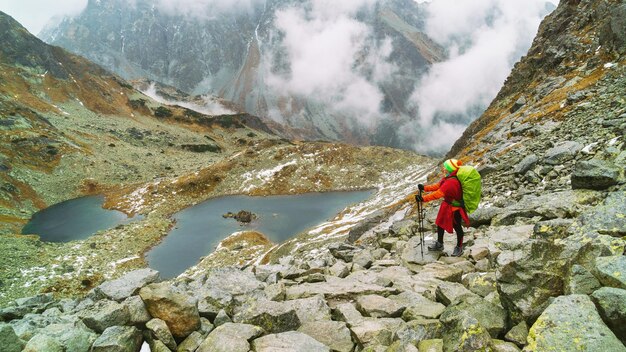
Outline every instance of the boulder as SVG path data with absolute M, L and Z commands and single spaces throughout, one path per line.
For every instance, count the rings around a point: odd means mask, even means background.
M 359 324 L 366 319 L 359 312 L 352 303 L 341 303 L 334 308 L 332 312 L 333 316 L 333 320 L 345 322 L 349 325 L 352 326 Z
M 600 283 L 584 266 L 574 264 L 570 269 L 565 281 L 565 287 L 564 292 L 566 295 L 575 294 L 585 294 L 589 295 L 596 290 L 601 287 Z
M 51 337 L 46 335 L 38 334 L 30 339 L 24 348 L 23 352 L 39 352 L 43 351 L 50 352 L 64 352 L 63 346 L 57 341 Z
M 132 325 L 144 324 L 148 322 L 151 318 L 143 301 L 140 296 L 131 296 L 121 303 L 128 308 L 129 314 L 129 323 Z
M 489 273 L 470 273 L 463 276 L 462 282 L 465 287 L 472 292 L 482 297 L 485 297 L 491 293 L 496 291 L 496 276 L 494 272 Z
M 400 317 L 406 306 L 388 298 L 376 295 L 364 295 L 357 298 L 357 309 L 365 316 L 378 318 L 391 317 Z
M 567 269 L 575 258 L 578 249 L 569 256 L 562 256 L 564 245 L 545 240 L 528 240 L 522 249 L 511 253 L 510 259 L 504 254 L 508 252 L 503 252 L 498 258 L 499 267 L 496 273 L 499 297 L 504 308 L 509 311 L 514 322 L 518 322 L 522 320 L 533 321 L 547 307 L 549 298 L 562 295 L 564 290 L 564 279 Z
M 155 318 L 146 323 L 146 327 L 151 333 L 153 337 L 160 341 L 171 350 L 176 350 L 177 346 L 176 342 L 174 338 L 168 328 L 166 323 L 162 320 L 157 318 Z
M 437 287 L 435 293 L 437 301 L 447 306 L 454 302 L 466 297 L 473 296 L 478 297 L 476 294 L 466 289 L 462 284 L 457 283 L 445 282 L 441 282 Z
M 528 331 L 528 327 L 525 321 L 522 321 L 511 329 L 507 333 L 504 338 L 507 341 L 514 343 L 519 347 L 524 347 L 527 343 Z
M 344 278 L 350 274 L 350 268 L 345 262 L 338 260 L 336 263 L 329 268 L 329 273 L 334 276 L 341 278 Z
M 491 346 L 491 340 L 490 335 L 486 329 L 479 323 L 477 319 L 461 312 L 459 316 L 454 316 L 454 319 L 440 319 L 444 325 L 443 340 L 443 347 L 444 351 L 477 351 L 490 350 Z
M 350 327 L 351 330 L 358 344 L 362 346 L 375 345 L 389 346 L 393 341 L 394 334 L 404 323 L 401 319 L 387 318 L 365 318 L 357 324 Z
M 588 210 L 583 213 L 572 226 L 569 233 L 583 235 L 593 232 L 604 235 L 607 235 L 620 238 L 626 236 L 626 218 L 623 209 L 626 209 L 626 192 L 622 191 L 610 193 L 603 203 Z
M 584 189 L 603 190 L 618 183 L 618 179 L 621 171 L 613 164 L 607 161 L 596 159 L 590 159 L 592 160 L 581 161 L 575 164 L 571 179 L 571 183 L 572 189 Z
M 181 342 L 178 346 L 177 352 L 195 352 L 204 340 L 204 336 L 200 333 L 195 331 Z
M 363 350 L 368 352 L 371 349 L 375 351 L 380 350 L 386 352 L 420 352 L 413 344 L 409 342 L 395 341 L 389 347 L 381 346 L 371 346 Z
M 534 154 L 530 154 L 523 159 L 517 164 L 513 167 L 513 171 L 514 173 L 519 175 L 523 175 L 528 171 L 532 169 L 539 160 L 538 156 Z
M 217 327 L 226 323 L 232 323 L 232 321 L 231 319 L 223 309 L 219 311 L 216 317 L 213 322 L 214 326 Z
M 441 339 L 431 339 L 427 340 L 419 341 L 418 346 L 419 352 L 443 352 L 443 340 Z
M 604 287 L 591 294 L 591 297 L 596 306 L 599 313 L 603 320 L 621 341 L 626 345 L 626 290 L 622 289 L 608 287 Z
M 494 207 L 493 206 L 488 208 L 478 206 L 480 207 L 470 215 L 469 214 L 470 222 L 471 226 L 475 228 L 484 225 L 490 225 L 494 217 L 505 211 L 502 208 Z
M 515 112 L 525 105 L 527 102 L 524 96 L 521 96 L 515 101 L 509 110 L 510 113 L 514 113 Z
M 252 272 L 248 271 L 243 271 L 235 267 L 225 267 L 223 268 L 215 268 L 210 270 L 202 284 L 201 291 L 203 294 L 207 288 L 208 289 L 217 291 L 218 293 L 227 294 L 231 296 L 244 295 L 249 294 L 255 291 L 263 289 L 263 283 L 258 280 Z
M 545 351 L 549 350 L 570 351 L 584 350 L 589 351 L 626 351 L 626 348 L 608 327 L 604 324 L 593 303 L 587 295 L 570 295 L 557 297 L 545 310 L 534 323 L 529 332 L 528 341 L 525 351 Z
M 418 318 L 400 326 L 400 328 L 395 332 L 394 340 L 398 340 L 404 343 L 411 343 L 413 344 L 420 341 L 430 339 L 441 338 L 442 336 L 443 326 L 439 320 L 435 319 L 430 319 Z
M 352 259 L 353 264 L 357 264 L 366 269 L 370 268 L 373 262 L 374 262 L 374 258 L 370 250 L 366 249 L 360 251 L 354 255 L 353 260 Z
M 24 346 L 23 342 L 19 338 L 16 334 L 12 327 L 8 324 L 0 323 L 0 346 L 3 346 L 4 349 L 6 349 L 6 352 L 21 352 Z
M 114 301 L 102 300 L 97 302 L 92 306 L 85 310 L 80 312 L 78 316 L 80 317 L 85 325 L 96 332 L 101 333 L 106 329 L 113 326 L 122 326 L 127 324 L 130 320 L 130 314 L 127 306 L 121 304 Z
M 155 282 L 159 277 L 159 272 L 149 268 L 145 268 L 132 271 L 125 274 L 121 277 L 117 279 L 104 282 L 93 290 L 111 300 L 121 301 L 137 293 L 140 288 L 148 284 Z
M 444 325 L 450 326 L 455 324 L 453 321 L 462 320 L 467 316 L 476 319 L 485 330 L 489 333 L 491 337 L 496 338 L 505 332 L 507 325 L 507 314 L 504 309 L 482 299 L 477 297 L 468 297 L 468 298 L 455 304 L 448 305 L 439 318 Z
M 513 343 L 501 340 L 496 339 L 492 339 L 492 345 L 491 343 L 494 352 L 517 352 L 521 350 Z
M 531 238 L 546 239 L 557 239 L 564 238 L 570 235 L 568 231 L 569 227 L 573 224 L 574 220 L 570 219 L 562 219 L 558 218 L 544 221 L 540 221 L 535 224 L 533 228 L 533 233 Z
M 453 266 L 444 264 L 440 262 L 433 262 L 435 263 L 430 263 L 423 266 L 419 273 L 420 277 L 428 277 L 437 279 L 445 281 L 455 282 L 460 283 L 463 272 L 462 270 Z
M 295 309 L 291 306 L 283 302 L 266 301 L 250 299 L 244 303 L 241 307 L 237 309 L 233 319 L 234 323 L 244 323 L 259 326 L 269 333 L 278 333 L 286 331 L 295 330 L 299 328 L 301 323 Z
M 264 288 L 264 292 L 267 299 L 274 301 L 281 301 L 285 300 L 286 296 L 286 287 L 285 285 L 282 281 L 277 283 L 271 284 Z M 223 311 L 223 308 L 222 310 L 219 311 Z
M 337 244 L 331 244 L 328 248 L 331 254 L 336 258 L 344 261 L 345 262 L 352 262 L 354 255 L 360 251 L 360 248 L 349 244 L 343 243 L 339 243 Z
M 140 349 L 142 342 L 142 336 L 141 331 L 134 327 L 123 326 L 114 326 L 106 329 L 103 333 L 94 343 L 91 350 L 93 352 L 135 352 Z
M 273 352 L 277 351 L 286 352 L 330 352 L 330 348 L 304 333 L 293 331 L 283 333 L 266 335 L 253 341 L 252 345 L 255 352 Z
M 403 320 L 408 321 L 423 318 L 430 319 L 434 319 L 438 318 L 445 308 L 443 304 L 429 300 L 421 295 L 408 291 L 396 296 L 390 296 L 390 298 L 397 301 L 407 307 L 402 314 Z
M 259 327 L 247 324 L 229 323 L 225 323 L 211 332 L 205 340 L 201 343 L 196 352 L 248 352 L 250 349 L 249 341 L 263 334 L 263 329 Z
M 288 307 L 294 309 L 301 324 L 307 323 L 307 322 L 331 320 L 331 310 L 321 294 L 313 297 L 292 300 L 283 302 Z
M 166 322 L 173 336 L 177 338 L 184 338 L 200 327 L 200 317 L 196 300 L 185 293 L 177 292 L 171 284 L 167 283 L 160 283 L 158 284 L 151 284 L 142 288 L 139 293 L 146 306 L 148 311 L 152 317 L 161 319 Z
M 359 281 L 353 278 L 348 277 L 343 279 L 340 278 L 328 277 L 326 282 L 322 283 L 304 283 L 299 285 L 288 287 L 286 295 L 288 299 L 304 298 L 322 294 L 327 299 L 353 299 L 357 296 L 367 294 L 375 294 L 385 296 L 398 293 L 398 289 L 372 284 L 367 284 Z
M 579 151 L 583 148 L 583 145 L 577 142 L 573 141 L 565 141 L 558 144 L 554 147 L 547 150 L 544 155 L 544 162 L 551 165 L 560 165 L 574 158 Z
M 321 343 L 329 347 L 331 350 L 339 352 L 351 352 L 354 347 L 350 331 L 345 322 L 329 321 L 312 321 L 304 324 L 298 329 L 298 331 L 310 336 Z
M 150 352 L 172 352 L 164 343 L 158 340 L 151 340 L 151 343 L 144 342 L 144 346 L 143 344 L 142 347 L 143 349 L 146 343 L 147 343 L 147 347 L 150 348 Z
M 443 252 L 438 252 L 428 251 L 427 247 L 427 243 L 424 243 L 423 248 L 419 243 L 420 239 L 416 236 L 411 238 L 410 238 L 405 247 L 402 251 L 400 257 L 403 263 L 410 268 L 410 264 L 418 265 L 422 265 L 435 262 L 439 259 Z
M 626 289 L 626 256 L 622 255 L 603 257 L 596 258 L 594 274 L 604 286 Z
M 40 333 L 52 337 L 61 344 L 65 351 L 82 352 L 89 352 L 92 345 L 98 336 L 83 324 L 79 322 L 69 322 L 71 323 L 51 324 L 38 331 Z

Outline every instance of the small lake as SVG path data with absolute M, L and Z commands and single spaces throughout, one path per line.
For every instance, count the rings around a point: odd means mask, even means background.
M 31 219 L 22 229 L 22 234 L 35 234 L 39 235 L 42 241 L 51 242 L 65 242 L 87 238 L 99 231 L 109 229 L 118 225 L 141 219 L 141 215 L 133 218 L 128 218 L 127 215 L 119 211 L 103 209 L 104 196 L 87 196 L 66 201 L 53 205 L 34 214 Z
M 329 220 L 349 205 L 361 202 L 369 198 L 375 191 L 364 191 L 315 193 L 298 195 L 257 197 L 245 196 L 229 196 L 211 199 L 181 211 L 173 216 L 176 221 L 175 227 L 162 242 L 147 253 L 146 258 L 151 268 L 158 270 L 163 278 L 175 277 L 197 263 L 201 257 L 210 254 L 222 240 L 237 231 L 257 231 L 262 233 L 275 243 L 280 243 L 324 221 Z M 259 217 L 245 226 L 231 218 L 223 218 L 222 215 L 228 212 L 236 213 L 242 210 L 250 211 Z

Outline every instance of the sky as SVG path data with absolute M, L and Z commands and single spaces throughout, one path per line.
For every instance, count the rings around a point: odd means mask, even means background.
M 414 87 L 409 102 L 416 112 L 407 123 L 398 128 L 402 138 L 413 143 L 412 149 L 429 154 L 445 152 L 462 133 L 465 128 L 496 95 L 514 65 L 530 46 L 542 19 L 547 14 L 546 4 L 558 5 L 558 0 L 414 0 L 427 8 L 426 34 L 447 49 L 448 57 L 445 61 L 434 64 L 423 79 Z M 389 60 L 392 48 L 390 42 L 374 43 L 372 28 L 357 20 L 355 14 L 365 8 L 371 8 L 378 0 L 301 0 L 309 6 L 294 7 L 278 10 L 275 14 L 275 26 L 283 33 L 281 53 L 290 64 L 289 73 L 266 72 L 266 84 L 280 93 L 298 96 L 315 97 L 320 103 L 339 115 L 348 112 L 357 117 L 360 123 L 370 126 L 387 117 L 379 112 L 384 96 L 379 85 L 397 69 Z M 55 16 L 78 14 L 87 4 L 87 0 L 0 0 L 0 10 L 12 16 L 33 33 L 38 33 L 49 19 Z M 153 0 L 165 12 L 199 17 L 212 16 L 217 12 L 240 11 L 262 4 L 264 0 Z M 375 50 L 362 50 L 376 44 Z M 266 62 L 272 62 L 271 57 L 266 57 Z M 276 54 L 267 50 L 266 55 Z

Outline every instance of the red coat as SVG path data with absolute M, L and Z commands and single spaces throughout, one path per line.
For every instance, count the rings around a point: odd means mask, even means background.
M 450 203 L 454 201 L 459 202 L 462 200 L 462 188 L 460 183 L 456 177 L 456 171 L 443 178 L 436 184 L 424 186 L 424 190 L 431 193 L 423 196 L 424 203 L 426 202 L 441 198 L 444 198 L 444 202 L 442 202 L 435 222 L 436 225 L 442 228 L 449 233 L 453 233 L 454 217 L 454 211 L 459 211 L 466 226 L 471 225 L 467 213 L 463 207 L 454 206 Z

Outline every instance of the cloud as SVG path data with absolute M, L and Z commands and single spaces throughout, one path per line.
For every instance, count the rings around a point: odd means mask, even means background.
M 153 81 L 147 89 L 142 91 L 142 93 L 160 103 L 168 105 L 176 105 L 207 115 L 213 115 L 234 114 L 235 112 L 226 108 L 217 100 L 211 96 L 203 96 L 202 99 L 204 103 L 202 106 L 191 102 L 169 100 L 157 93 L 156 85 Z
M 471 120 L 475 119 L 497 94 L 516 61 L 525 54 L 530 46 L 542 19 L 547 13 L 545 0 L 512 1 L 504 0 L 477 0 L 469 2 L 460 2 L 453 0 L 435 0 L 427 4 L 428 18 L 426 25 L 426 31 L 429 36 L 439 43 L 445 46 L 449 53 L 449 59 L 433 65 L 415 88 L 410 100 L 418 112 L 416 118 L 405 127 L 404 134 L 405 138 L 414 140 L 415 149 L 422 152 L 445 152 L 441 143 L 430 143 L 419 139 L 419 134 L 413 136 L 406 134 L 406 130 L 419 131 L 421 135 L 428 135 L 430 130 L 447 142 L 447 147 L 451 146 Z M 455 123 L 444 122 L 453 118 Z
M 199 18 L 211 18 L 220 15 L 245 12 L 250 12 L 258 5 L 263 5 L 266 0 L 156 0 L 156 5 L 160 10 L 170 14 L 187 16 Z
M 387 59 L 391 53 L 391 43 L 387 41 L 381 42 L 379 49 L 372 38 L 373 32 L 367 25 L 355 19 L 356 13 L 374 4 L 376 0 L 352 0 L 346 1 L 312 0 L 303 6 L 278 10 L 275 15 L 275 24 L 282 37 L 279 51 L 269 53 L 269 56 L 282 55 L 281 61 L 286 62 L 288 67 L 277 70 L 269 70 L 267 80 L 268 86 L 280 95 L 307 97 L 330 108 L 334 112 L 353 117 L 369 126 L 380 117 L 380 105 L 384 97 L 377 84 L 380 80 L 384 80 L 394 69 Z M 274 61 L 272 57 L 266 57 L 266 62 Z

